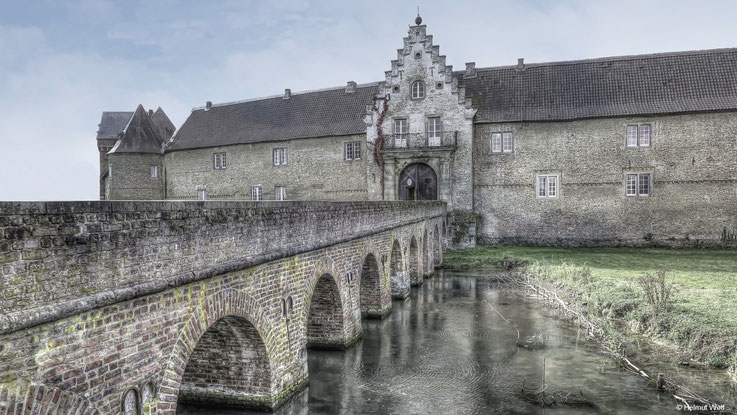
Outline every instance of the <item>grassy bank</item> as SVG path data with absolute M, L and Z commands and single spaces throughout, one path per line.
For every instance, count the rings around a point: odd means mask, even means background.
M 525 265 L 527 272 L 556 284 L 570 291 L 592 312 L 606 317 L 624 320 L 633 330 L 677 346 L 692 358 L 717 367 L 731 367 L 737 370 L 737 251 L 641 249 L 620 248 L 573 249 L 526 247 L 480 247 L 471 251 L 449 252 L 444 259 L 445 266 L 452 268 L 479 267 L 494 265 L 508 266 L 520 263 Z M 675 287 L 670 308 L 656 312 L 645 300 L 645 292 L 637 280 L 646 273 L 653 274 L 661 269 L 666 270 L 666 280 Z

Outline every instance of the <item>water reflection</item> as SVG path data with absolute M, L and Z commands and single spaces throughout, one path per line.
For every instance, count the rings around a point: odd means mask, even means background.
M 620 369 L 616 363 L 602 355 L 571 326 L 557 319 L 538 303 L 494 282 L 442 271 L 419 288 L 414 288 L 409 300 L 393 302 L 394 311 L 387 319 L 380 321 L 364 321 L 364 338 L 352 349 L 342 352 L 309 351 L 310 387 L 275 413 L 280 414 L 482 414 L 492 413 L 515 414 L 616 414 L 677 413 L 675 402 L 659 394 L 641 378 Z M 543 356 L 545 360 L 546 382 L 552 390 L 581 393 L 596 404 L 596 408 L 578 408 L 542 409 L 522 400 L 519 393 L 523 385 L 538 387 L 541 381 Z M 667 365 L 657 368 L 679 376 L 704 377 L 697 382 L 713 396 L 716 389 L 724 399 L 735 400 L 735 391 L 724 376 L 682 370 Z M 517 346 L 517 331 L 500 317 L 494 309 L 515 325 L 523 337 L 537 335 L 546 339 L 544 348 L 531 350 Z M 180 407 L 180 414 L 255 414 L 240 410 L 210 410 Z

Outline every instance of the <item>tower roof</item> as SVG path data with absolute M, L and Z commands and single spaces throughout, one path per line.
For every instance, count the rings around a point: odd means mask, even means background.
M 157 126 L 154 124 L 142 105 L 139 105 L 123 131 L 122 134 L 109 154 L 134 153 L 161 154 L 163 146 L 164 140 L 159 134 Z

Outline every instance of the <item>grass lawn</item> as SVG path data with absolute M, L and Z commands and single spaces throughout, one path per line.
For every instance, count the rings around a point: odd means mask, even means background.
M 737 251 L 616 248 L 580 248 L 574 249 L 507 246 L 494 246 L 465 251 L 447 252 L 444 261 L 448 267 L 479 267 L 496 263 L 503 258 L 515 258 L 526 262 L 528 272 L 562 285 L 576 294 L 594 311 L 606 316 L 628 320 L 634 329 L 692 351 L 695 357 L 717 366 L 737 365 Z M 644 294 L 637 279 L 646 273 L 653 273 L 660 269 L 666 270 L 666 280 L 674 284 L 676 289 L 673 299 L 673 306 L 669 311 L 655 315 L 644 300 Z M 588 269 L 591 277 L 582 277 L 582 271 L 588 275 Z

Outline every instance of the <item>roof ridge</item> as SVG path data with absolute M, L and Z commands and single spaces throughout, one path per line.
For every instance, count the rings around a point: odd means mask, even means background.
M 659 52 L 646 54 L 632 55 L 623 55 L 573 60 L 532 63 L 525 63 L 525 68 L 545 66 L 570 65 L 578 64 L 595 63 L 622 61 L 629 61 L 641 59 L 653 59 L 665 57 L 680 56 L 689 56 L 737 52 L 737 48 L 717 48 L 713 49 L 709 49 L 669 52 Z M 486 71 L 510 69 L 517 68 L 517 64 L 509 65 L 486 67 L 477 67 L 476 71 Z M 465 73 L 465 71 L 454 71 L 454 73 Z
M 211 108 L 220 107 L 239 104 L 264 100 L 270 99 L 283 98 L 283 93 L 278 95 L 275 95 L 251 98 L 249 99 L 212 104 Z M 300 91 L 290 93 L 290 96 L 303 95 L 314 93 L 326 92 L 340 90 L 344 90 L 347 86 L 338 86 L 336 87 L 332 87 Z M 379 86 L 379 81 L 360 84 L 356 84 L 356 88 L 364 88 Z M 193 107 L 191 111 L 203 110 L 207 107 L 204 106 L 197 107 Z

